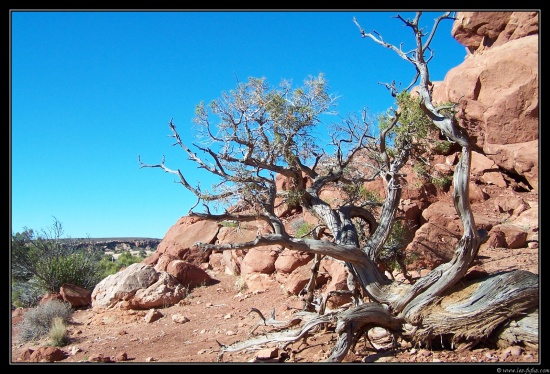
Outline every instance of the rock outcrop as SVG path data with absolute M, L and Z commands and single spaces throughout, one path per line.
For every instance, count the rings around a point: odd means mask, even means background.
M 445 78 L 434 91 L 434 101 L 439 102 L 453 101 L 460 104 L 459 120 L 462 127 L 466 128 L 480 151 L 498 166 L 498 170 L 512 187 L 530 190 L 538 190 L 539 93 L 539 46 L 538 25 L 539 21 L 537 12 L 458 12 L 452 31 L 452 36 L 467 48 L 468 54 L 463 63 L 449 71 Z

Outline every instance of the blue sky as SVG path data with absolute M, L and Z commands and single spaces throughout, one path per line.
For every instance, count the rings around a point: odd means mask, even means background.
M 191 162 L 181 150 L 172 146 L 168 124 L 172 117 L 186 145 L 192 146 L 192 121 L 195 107 L 200 101 L 209 102 L 250 77 L 264 77 L 274 86 L 286 78 L 298 86 L 310 75 L 325 74 L 332 94 L 340 96 L 336 110 L 342 115 L 367 109 L 373 115 L 383 112 L 393 104 L 392 98 L 379 82 L 401 82 L 406 87 L 414 76 L 414 69 L 390 50 L 361 37 L 353 20 L 354 15 L 366 32 L 375 30 L 393 44 L 403 43 L 403 50 L 413 48 L 412 32 L 395 17 L 398 13 L 410 19 L 415 13 L 397 11 L 217 11 L 128 11 L 124 12 L 106 11 L 11 11 L 11 123 L 10 220 L 12 233 L 23 231 L 25 227 L 38 230 L 51 228 L 55 218 L 62 223 L 66 237 L 164 237 L 167 230 L 195 204 L 196 198 L 176 181 L 175 176 L 157 169 L 139 168 L 138 155 L 148 164 L 159 164 L 164 154 L 168 168 L 181 169 L 191 185 L 212 183 L 213 179 Z M 443 80 L 447 71 L 463 62 L 466 49 L 451 37 L 452 21 L 443 21 L 432 45 L 436 54 L 430 65 L 432 81 Z M 425 12 L 420 20 L 429 30 L 439 13 Z

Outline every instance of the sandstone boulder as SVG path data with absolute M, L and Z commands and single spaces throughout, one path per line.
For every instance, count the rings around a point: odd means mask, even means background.
M 107 277 L 97 284 L 92 293 L 92 307 L 96 309 L 108 309 L 112 308 L 131 309 L 146 309 L 175 304 L 186 296 L 186 290 L 175 277 L 165 272 L 158 272 L 151 266 L 141 263 L 136 263 L 129 266 L 125 269 Z
M 84 307 L 91 305 L 91 292 L 84 288 L 75 285 L 64 283 L 60 288 L 60 293 L 64 301 L 70 303 L 73 308 Z
M 246 275 L 252 273 L 258 273 L 271 274 L 275 269 L 275 262 L 279 253 L 283 249 L 279 246 L 262 246 L 260 247 L 252 248 L 244 257 L 241 267 L 241 274 Z
M 32 352 L 29 358 L 29 362 L 52 362 L 61 361 L 65 359 L 67 355 L 64 351 L 59 348 L 55 347 L 44 346 L 40 347 Z

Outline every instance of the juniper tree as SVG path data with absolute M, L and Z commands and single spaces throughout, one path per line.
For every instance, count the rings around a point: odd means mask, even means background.
M 468 189 L 472 147 L 467 131 L 458 125 L 454 113 L 457 103 L 439 106 L 433 102 L 428 64 L 432 56 L 430 46 L 440 22 L 454 20 L 450 11 L 436 18 L 430 32 L 426 34 L 420 24 L 422 12 L 418 12 L 413 19 L 397 17 L 412 33 L 416 46 L 409 52 L 386 42 L 379 33 L 365 33 L 357 19 L 353 20 L 362 37 L 390 50 L 414 66 L 416 73 L 407 88 L 399 90 L 394 82 L 385 85 L 396 99 L 397 109 L 388 111 L 376 124 L 370 121 L 365 111 L 334 124 L 328 144 L 321 146 L 314 132 L 333 108 L 337 98 L 329 94 L 328 85 L 323 75 L 308 78 L 302 87 L 293 89 L 288 81 L 272 89 L 264 78 L 251 78 L 207 105 L 197 105 L 195 123 L 199 129 L 200 141 L 193 143 L 194 151 L 183 142 L 172 120 L 169 124 L 175 142 L 199 168 L 218 177 L 220 182 L 208 190 L 192 186 L 180 170 L 167 168 L 164 158 L 160 164 L 146 164 L 139 160 L 141 167 L 159 168 L 178 177 L 178 181 L 198 198 L 188 214 L 209 220 L 242 222 L 262 220 L 270 229 L 269 233 L 258 235 L 253 241 L 222 244 L 196 243 L 203 251 L 246 249 L 267 245 L 278 245 L 291 250 L 315 254 L 317 262 L 321 256 L 329 256 L 345 263 L 350 276 L 350 290 L 355 296 L 355 303 L 346 308 L 327 311 L 323 308 L 312 310 L 306 308 L 292 317 L 303 320 L 299 328 L 292 322 L 281 332 L 281 321 L 267 320 L 280 329 L 229 345 L 221 345 L 220 354 L 269 343 L 289 344 L 302 338 L 319 325 L 333 325 L 338 338 L 326 361 L 341 362 L 358 340 L 372 327 L 381 327 L 413 343 L 439 341 L 450 347 L 469 347 L 500 333 L 508 321 L 525 317 L 521 335 L 526 342 L 538 343 L 538 336 L 533 327 L 538 313 L 538 275 L 523 271 L 498 273 L 472 283 L 463 279 L 478 252 L 481 241 L 470 206 Z M 435 129 L 460 150 L 460 158 L 453 175 L 453 201 L 464 230 L 450 261 L 435 268 L 415 282 L 401 283 L 387 277 L 377 266 L 377 260 L 388 245 L 395 223 L 402 190 L 403 175 L 401 170 L 410 159 L 419 159 L 427 150 L 422 140 Z M 320 223 L 309 236 L 297 237 L 290 234 L 275 210 L 280 201 L 298 206 L 316 216 Z M 370 199 L 356 187 L 380 177 L 385 187 L 385 199 L 381 202 Z M 340 189 L 347 198 L 338 204 L 322 200 L 321 191 L 329 187 Z M 277 191 L 276 175 L 284 176 L 293 188 L 285 191 Z M 209 208 L 215 202 L 227 208 L 222 213 L 212 212 Z M 205 207 L 203 212 L 194 211 L 200 203 Z M 373 215 L 373 206 L 380 211 Z

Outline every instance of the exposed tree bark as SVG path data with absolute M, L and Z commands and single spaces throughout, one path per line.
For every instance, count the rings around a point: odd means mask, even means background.
M 468 134 L 447 111 L 454 106 L 436 107 L 432 101 L 428 66 L 431 41 L 441 21 L 452 19 L 451 14 L 446 13 L 437 18 L 427 39 L 419 25 L 422 12 L 418 12 L 414 19 L 406 20 L 397 16 L 413 33 L 417 46 L 408 53 L 385 42 L 379 34 L 366 33 L 354 18 L 362 36 L 392 50 L 416 68 L 416 76 L 407 90 L 416 84 L 420 108 L 430 122 L 450 141 L 461 146 L 461 156 L 453 175 L 453 202 L 463 227 L 463 234 L 450 261 L 437 267 L 413 284 L 399 283 L 387 278 L 377 265 L 377 260 L 391 235 L 402 193 L 400 170 L 415 151 L 415 133 L 406 134 L 399 139 L 398 147 L 390 152 L 387 137 L 399 127 L 414 129 L 417 124 L 407 124 L 406 108 L 399 108 L 377 138 L 370 136 L 364 115 L 361 122 L 349 121 L 339 128 L 340 138 L 334 134 L 335 157 L 330 157 L 309 142 L 308 130 L 331 105 L 333 99 L 324 93 L 325 85 L 321 76 L 306 82 L 306 88 L 292 92 L 285 84 L 281 92 L 268 94 L 264 80 L 251 80 L 237 89 L 235 101 L 228 95 L 211 104 L 212 111 L 222 117 L 221 135 L 213 136 L 205 107 L 198 107 L 197 120 L 213 143 L 221 144 L 220 152 L 194 145 L 214 160 L 207 164 L 182 143 L 174 124 L 169 122 L 176 142 L 200 168 L 220 177 L 225 185 L 218 193 L 208 193 L 190 185 L 179 170 L 168 169 L 164 164 L 148 165 L 141 162 L 142 167 L 156 167 L 178 176 L 181 184 L 195 194 L 206 206 L 207 213 L 188 213 L 205 219 L 243 221 L 264 220 L 273 230 L 248 242 L 219 244 L 195 243 L 205 251 L 245 249 L 276 244 L 292 250 L 330 257 L 344 261 L 355 285 L 349 288 L 357 296 L 355 306 L 326 313 L 323 302 L 317 313 L 303 311 L 295 314 L 290 322 L 267 320 L 256 310 L 266 326 L 289 328 L 226 346 L 221 344 L 220 355 L 268 343 L 288 344 L 307 336 L 310 330 L 322 324 L 333 324 L 339 337 L 327 360 L 333 362 L 342 361 L 361 336 L 372 327 L 382 327 L 414 342 L 444 341 L 450 347 L 473 346 L 501 331 L 503 341 L 525 340 L 525 344 L 537 345 L 538 336 L 533 333 L 533 318 L 527 318 L 521 327 L 502 328 L 513 320 L 520 320 L 538 307 L 538 275 L 518 271 L 494 275 L 470 284 L 462 281 L 476 256 L 481 242 L 469 202 L 471 147 Z M 292 179 L 301 206 L 316 216 L 332 236 L 333 241 L 293 237 L 286 232 L 283 222 L 275 213 L 276 188 L 274 172 Z M 383 178 L 386 196 L 378 219 L 361 203 L 350 200 L 343 205 L 335 207 L 320 198 L 320 192 L 327 186 L 360 184 L 376 177 Z M 364 150 L 373 156 L 372 175 L 351 172 L 356 157 Z M 211 214 L 207 206 L 210 201 L 222 201 L 230 197 L 237 197 L 236 209 L 220 214 Z M 362 245 L 354 219 L 361 219 L 368 225 L 367 240 Z M 314 283 L 309 283 L 307 310 L 311 305 Z M 386 85 L 397 98 L 398 93 L 393 83 Z M 296 328 L 296 320 L 301 320 L 301 327 Z

